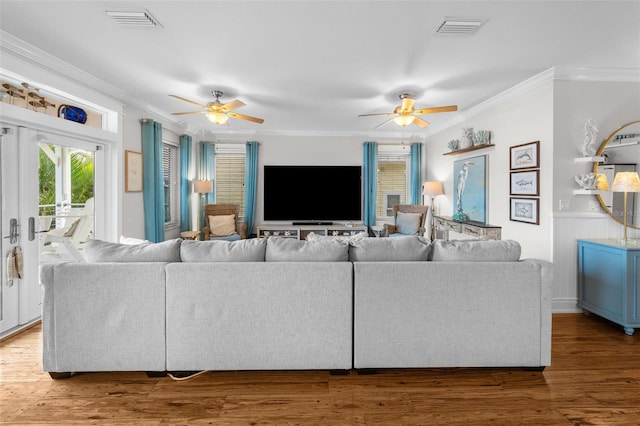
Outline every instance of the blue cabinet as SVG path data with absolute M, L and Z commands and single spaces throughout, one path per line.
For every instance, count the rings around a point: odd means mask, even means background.
M 640 279 L 640 244 L 620 244 L 618 240 L 612 239 L 591 239 L 587 240 L 578 240 L 578 306 L 587 311 L 603 317 L 622 326 L 626 334 L 630 335 L 634 334 L 634 328 L 640 328 L 640 289 L 638 283 Z

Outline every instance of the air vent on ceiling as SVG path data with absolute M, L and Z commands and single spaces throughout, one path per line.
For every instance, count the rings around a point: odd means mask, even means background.
M 143 9 L 141 10 L 107 10 L 106 13 L 109 17 L 116 21 L 120 26 L 127 27 L 163 27 L 152 15 L 147 9 Z
M 473 35 L 486 21 L 486 19 L 468 18 L 446 18 L 436 26 L 434 33 L 439 34 L 468 35 Z

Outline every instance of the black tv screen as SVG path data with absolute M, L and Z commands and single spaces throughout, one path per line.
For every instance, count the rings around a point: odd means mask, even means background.
M 264 220 L 321 222 L 322 221 L 360 221 L 362 217 L 362 199 L 361 166 L 317 166 L 264 165 Z

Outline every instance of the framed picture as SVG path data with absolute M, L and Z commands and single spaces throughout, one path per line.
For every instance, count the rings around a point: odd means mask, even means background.
M 529 170 L 525 171 L 510 172 L 510 195 L 539 196 L 539 170 Z
M 454 215 L 462 211 L 470 221 L 486 222 L 486 205 L 487 177 L 488 161 L 486 155 L 483 155 L 460 160 L 454 162 L 454 188 L 455 194 L 453 202 L 453 209 Z
M 510 170 L 520 169 L 539 168 L 539 141 L 536 141 L 510 147 Z
M 539 225 L 539 198 L 518 198 L 512 197 L 510 200 L 510 220 L 514 221 L 522 222 Z
M 142 191 L 143 185 L 143 158 L 141 152 L 130 151 L 126 150 L 125 153 L 125 192 L 138 192 Z

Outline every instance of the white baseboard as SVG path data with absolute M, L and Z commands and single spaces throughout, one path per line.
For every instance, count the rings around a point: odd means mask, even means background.
M 563 298 L 557 298 L 552 300 L 552 313 L 581 313 L 582 309 L 577 306 L 577 299 L 571 298 L 561 299 Z

